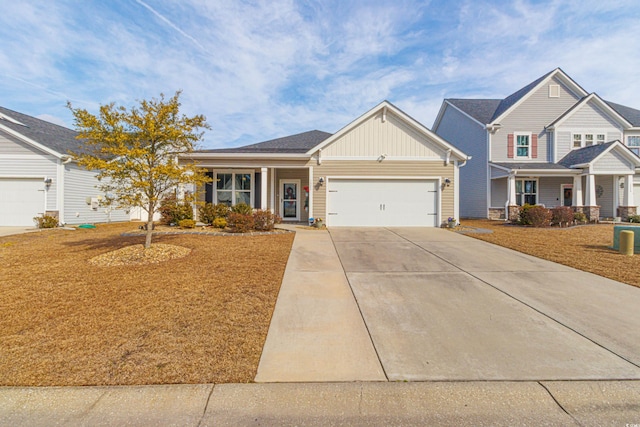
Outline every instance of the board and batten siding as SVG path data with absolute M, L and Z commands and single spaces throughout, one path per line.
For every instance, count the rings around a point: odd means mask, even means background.
M 434 131 L 440 136 L 473 158 L 460 168 L 460 216 L 472 218 L 486 218 L 488 213 L 487 200 L 487 175 L 488 161 L 486 149 L 487 141 L 486 130 L 481 126 L 452 106 L 447 105 L 438 126 Z
M 440 221 L 454 216 L 454 194 L 455 186 L 459 184 L 454 180 L 454 165 L 452 161 L 447 167 L 441 161 L 393 161 L 385 160 L 381 162 L 373 161 L 354 160 L 352 161 L 324 160 L 320 166 L 313 162 L 309 164 L 313 167 L 313 183 L 317 183 L 321 176 L 325 179 L 333 177 L 352 177 L 357 178 L 370 177 L 400 177 L 413 178 L 428 177 L 444 179 L 448 177 L 451 181 L 450 186 L 440 190 L 441 216 Z M 313 185 L 313 213 L 314 217 L 326 218 L 327 183 L 321 186 Z
M 386 119 L 383 123 L 383 113 L 380 111 L 324 148 L 322 152 L 322 159 L 334 157 L 339 158 L 349 157 L 376 158 L 384 154 L 389 158 L 393 157 L 406 158 L 441 158 L 443 154 L 443 148 L 410 126 L 403 120 L 390 111 L 386 112 Z
M 54 211 L 58 210 L 57 201 L 58 188 L 57 169 L 58 160 L 54 156 L 38 155 L 14 155 L 4 156 L 2 152 L 0 155 L 0 176 L 4 178 L 19 177 L 32 177 L 43 178 L 43 188 L 46 193 L 46 210 Z M 47 187 L 44 183 L 44 178 L 51 178 L 53 183 Z
M 528 161 L 539 162 L 553 161 L 549 151 L 549 134 L 544 128 L 565 112 L 578 101 L 579 97 L 572 92 L 557 78 L 553 78 L 528 96 L 522 103 L 503 119 L 501 123 L 502 127 L 498 132 L 491 136 L 491 153 L 490 160 L 494 162 L 524 162 Z M 515 132 L 530 132 L 538 136 L 537 155 L 536 159 L 507 158 L 508 135 Z M 556 98 L 549 97 L 549 84 L 560 85 L 560 96 Z
M 556 161 L 561 159 L 571 151 L 573 146 L 572 134 L 577 133 L 586 134 L 584 133 L 600 134 L 605 133 L 607 143 L 616 140 L 622 140 L 623 134 L 622 130 L 616 122 L 598 108 L 588 103 L 569 116 L 556 131 L 558 136 L 556 150 L 557 157 Z
M 63 222 L 67 224 L 96 223 L 102 223 L 110 221 L 129 221 L 129 214 L 121 209 L 112 209 L 109 215 L 105 206 L 99 206 L 97 210 L 93 210 L 87 202 L 87 198 L 96 197 L 100 196 L 104 197 L 104 193 L 95 187 L 100 183 L 95 177 L 97 172 L 82 169 L 73 164 L 69 164 L 64 167 L 65 186 L 64 191 L 64 203 L 65 205 Z

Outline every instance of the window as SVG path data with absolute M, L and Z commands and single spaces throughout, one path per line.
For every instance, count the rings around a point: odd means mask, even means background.
M 595 145 L 596 144 L 604 144 L 605 142 L 606 135 L 601 133 L 600 134 L 588 133 L 583 134 L 577 133 L 572 135 L 572 144 L 573 148 L 578 148 Z
M 628 136 L 627 140 L 627 144 L 628 146 L 635 154 L 640 156 L 640 135 L 636 136 Z
M 537 201 L 537 180 L 516 180 L 516 201 L 517 205 L 521 206 L 524 204 L 536 205 Z
M 252 204 L 252 173 L 248 172 L 241 172 L 235 173 L 230 172 L 226 173 L 217 173 L 215 178 L 216 182 L 216 203 L 223 203 L 229 206 L 235 205 L 239 203 L 245 203 L 251 206 Z
M 528 158 L 530 155 L 530 134 L 519 134 L 515 133 L 516 145 L 516 157 L 524 157 Z

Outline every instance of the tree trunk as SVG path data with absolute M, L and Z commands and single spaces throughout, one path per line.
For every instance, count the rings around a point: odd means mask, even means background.
M 149 203 L 148 212 L 148 218 L 146 228 L 146 235 L 145 244 L 144 248 L 146 249 L 150 248 L 152 239 L 153 227 L 154 206 L 152 202 Z

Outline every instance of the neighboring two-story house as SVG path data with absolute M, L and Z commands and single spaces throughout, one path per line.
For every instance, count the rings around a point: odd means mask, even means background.
M 640 111 L 604 100 L 594 93 L 588 93 L 558 67 L 504 99 L 445 99 L 433 126 L 434 132 L 455 145 L 473 158 L 460 171 L 460 212 L 462 217 L 488 218 L 497 219 L 514 217 L 522 204 L 541 204 L 547 207 L 572 206 L 574 210 L 584 212 L 590 220 L 612 217 L 626 218 L 635 213 L 640 202 L 640 174 L 635 173 L 640 166 Z

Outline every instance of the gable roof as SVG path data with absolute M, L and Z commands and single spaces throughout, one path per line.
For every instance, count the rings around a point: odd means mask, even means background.
M 588 164 L 596 160 L 601 156 L 619 146 L 623 150 L 622 153 L 634 163 L 636 167 L 640 167 L 640 158 L 619 141 L 617 140 L 603 144 L 595 145 L 573 150 L 560 160 L 557 164 L 570 168 Z
M 473 118 L 483 125 L 484 125 L 490 122 L 496 110 L 502 101 L 499 99 L 461 99 L 452 98 L 444 100 L 447 102 Z
M 633 126 L 630 122 L 613 108 L 607 102 L 603 100 L 594 92 L 583 98 L 572 106 L 545 128 L 552 129 L 560 124 L 569 117 L 581 107 L 592 101 L 602 110 L 625 127 Z
M 388 101 L 385 100 L 353 121 L 325 140 L 306 152 L 309 156 L 337 140 L 350 131 L 366 121 L 372 116 L 382 111 L 384 116 L 389 111 L 393 112 L 399 118 L 418 132 L 429 138 L 437 144 L 441 145 L 446 150 L 451 150 L 451 153 L 461 160 L 469 159 L 470 157 L 410 116 Z
M 0 107 L 0 131 L 4 131 L 26 143 L 51 154 L 61 157 L 65 155 L 70 151 L 82 152 L 85 146 L 82 141 L 76 139 L 77 132 L 67 128 L 24 114 L 2 107 Z
M 640 110 L 635 109 L 608 101 L 605 101 L 608 105 L 635 127 L 640 127 Z
M 195 153 L 253 153 L 257 154 L 262 153 L 296 153 L 303 154 L 331 136 L 330 133 L 314 130 L 285 137 L 270 140 L 262 142 L 234 148 L 196 150 Z

